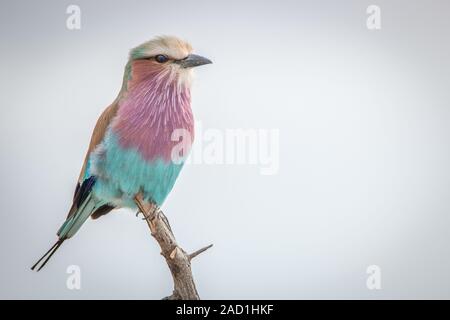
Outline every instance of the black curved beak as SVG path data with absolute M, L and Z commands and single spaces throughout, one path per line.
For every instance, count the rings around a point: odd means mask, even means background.
M 181 60 L 173 61 L 178 64 L 183 68 L 190 68 L 212 63 L 212 61 L 204 57 L 194 54 L 190 54 L 185 58 Z

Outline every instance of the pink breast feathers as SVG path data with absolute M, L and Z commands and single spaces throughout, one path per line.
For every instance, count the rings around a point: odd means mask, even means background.
M 120 146 L 126 149 L 132 148 L 137 150 L 145 160 L 151 161 L 160 158 L 166 161 L 170 161 L 173 148 L 181 143 L 178 139 L 184 140 L 185 147 L 189 148 L 194 138 L 194 123 L 192 111 L 190 105 L 190 89 L 178 81 L 177 76 L 161 68 L 151 68 L 136 60 L 132 66 L 133 71 L 128 86 L 128 90 L 119 103 L 118 113 L 112 124 L 112 130 L 119 140 Z M 178 134 L 173 135 L 174 132 L 184 132 L 181 139 Z M 178 140 L 173 141 L 174 137 Z

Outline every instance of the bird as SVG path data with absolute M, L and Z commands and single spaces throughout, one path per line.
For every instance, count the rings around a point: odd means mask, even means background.
M 121 88 L 115 100 L 102 113 L 96 123 L 75 189 L 72 204 L 65 220 L 57 232 L 58 240 L 30 269 L 38 271 L 42 269 L 64 241 L 73 237 L 88 218 L 96 219 L 107 214 L 114 209 L 127 208 L 135 210 L 140 208 L 136 200 L 138 196 L 142 201 L 160 207 L 172 189 L 188 154 L 194 139 L 194 120 L 191 105 L 191 87 L 193 76 L 193 68 L 212 63 L 209 59 L 193 53 L 193 48 L 188 42 L 173 36 L 159 36 L 130 50 L 129 57 L 125 67 Z

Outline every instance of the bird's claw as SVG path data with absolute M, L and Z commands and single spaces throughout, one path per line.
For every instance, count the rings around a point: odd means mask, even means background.
M 142 210 L 138 210 L 136 213 L 136 217 L 137 217 L 142 213 L 144 217 L 143 216 L 142 220 L 149 221 L 155 218 L 162 218 L 169 229 L 172 232 L 170 224 L 167 218 L 162 212 L 159 208 L 160 207 L 155 206 L 153 210 L 152 214 L 147 216 L 140 211 Z
M 137 211 L 135 216 L 138 217 L 140 213 L 141 214 L 145 217 L 142 218 L 142 220 L 147 220 L 147 221 L 159 216 L 160 216 L 160 212 L 159 207 L 155 207 L 150 215 L 146 216 L 140 209 Z
M 149 221 L 155 218 L 157 218 L 162 219 L 170 231 L 172 232 L 172 230 L 169 222 L 167 218 L 161 210 L 158 209 L 160 208 L 156 208 L 152 215 L 150 215 L 145 218 L 142 219 L 145 220 Z
M 140 219 L 143 220 L 149 220 L 150 218 L 150 216 L 144 217 L 146 216 L 140 211 L 136 212 L 136 217 L 138 217 L 140 213 L 141 214 L 144 216 L 143 218 Z

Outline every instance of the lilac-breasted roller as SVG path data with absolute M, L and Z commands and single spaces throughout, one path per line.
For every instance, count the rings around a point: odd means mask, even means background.
M 137 194 L 145 201 L 161 206 L 174 184 L 183 166 L 183 158 L 174 159 L 174 150 L 180 144 L 179 140 L 173 138 L 173 133 L 177 130 L 184 133 L 183 152 L 188 152 L 194 136 L 194 121 L 190 104 L 191 98 L 190 91 L 192 68 L 212 62 L 208 59 L 192 53 L 192 47 L 187 43 L 175 37 L 160 37 L 143 44 L 131 50 L 128 63 L 126 64 L 122 87 L 116 99 L 101 115 L 96 124 L 76 187 L 72 206 L 64 223 L 57 232 L 58 240 L 50 249 L 32 268 L 33 269 L 42 261 L 38 271 L 44 266 L 65 240 L 71 238 L 91 215 L 94 220 L 116 208 L 138 208 L 135 201 Z

